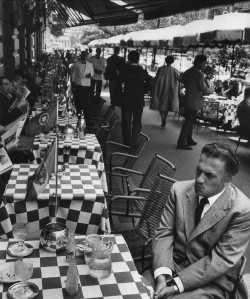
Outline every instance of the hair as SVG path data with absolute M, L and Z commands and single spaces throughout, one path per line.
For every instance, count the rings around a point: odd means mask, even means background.
M 205 55 L 199 54 L 201 55 L 197 55 L 194 60 L 194 64 L 200 64 L 206 61 L 207 61 L 207 57 Z
M 80 56 L 81 60 L 87 57 L 88 53 L 87 51 L 81 51 L 81 52 Z
M 250 87 L 246 87 L 244 93 L 244 98 L 249 98 L 250 96 Z
M 15 75 L 12 80 L 12 82 L 16 82 L 17 84 L 21 84 L 23 80 L 22 76 L 18 75 Z
M 174 57 L 172 55 L 168 55 L 165 59 L 165 62 L 168 64 L 172 64 L 174 61 Z
M 201 154 L 205 154 L 208 157 L 218 159 L 225 162 L 226 173 L 232 177 L 238 173 L 239 169 L 240 163 L 237 157 L 233 152 L 230 147 L 226 144 L 213 143 L 211 144 L 206 144 L 202 149 Z
M 140 54 L 138 51 L 134 50 L 130 51 L 128 55 L 128 59 L 130 63 L 137 63 L 139 62 Z
M 120 47 L 114 47 L 114 54 L 119 54 L 120 50 Z

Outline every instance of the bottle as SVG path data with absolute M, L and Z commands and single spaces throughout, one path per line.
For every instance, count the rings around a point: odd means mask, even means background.
M 76 260 L 73 258 L 71 258 L 69 262 L 69 265 L 67 273 L 66 282 L 66 290 L 69 295 L 73 295 L 77 293 L 78 291 L 78 283 L 79 277 L 77 268 L 76 264 Z
M 82 138 L 84 138 L 85 134 L 86 127 L 86 123 L 84 117 L 83 111 L 82 109 L 81 113 L 79 125 L 79 136 L 80 140 Z
M 70 260 L 75 258 L 76 245 L 75 236 L 74 238 L 74 233 L 73 231 L 69 231 L 68 235 L 68 239 L 66 247 L 66 262 L 70 262 Z

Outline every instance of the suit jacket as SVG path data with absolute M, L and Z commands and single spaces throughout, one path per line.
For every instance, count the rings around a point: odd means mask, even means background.
M 76 84 L 74 85 L 83 86 L 90 86 L 91 84 L 90 78 L 88 77 L 86 77 L 86 75 L 91 74 L 92 77 L 94 75 L 94 71 L 92 63 L 86 61 L 86 64 L 82 64 L 81 62 L 77 62 L 74 67 L 72 73 L 72 81 Z
M 10 109 L 13 104 L 15 100 L 11 97 L 5 94 L 0 91 L 0 125 L 3 126 L 4 126 L 12 122 L 22 115 L 22 113 L 18 108 Z
M 182 79 L 186 90 L 185 95 L 185 100 L 184 105 L 185 109 L 192 110 L 198 110 L 201 108 L 203 95 L 207 95 L 212 94 L 213 90 L 207 86 L 204 80 L 204 76 L 202 72 L 194 66 L 184 72 L 183 77 Z
M 195 193 L 194 188 L 194 181 L 176 182 L 172 188 L 170 197 L 167 201 L 161 220 L 159 227 L 156 231 L 153 241 L 153 270 L 162 267 L 168 267 L 177 272 L 183 284 L 185 292 L 200 288 L 212 283 L 228 294 L 232 290 L 233 285 L 230 279 L 235 272 L 234 267 L 238 267 L 238 264 L 248 245 L 250 234 L 250 201 L 241 191 L 231 184 L 229 184 L 221 195 L 205 214 L 197 226 L 195 228 L 195 211 L 198 205 L 198 197 Z
M 124 66 L 125 62 L 124 63 L 124 58 L 121 57 L 117 55 L 113 55 L 107 59 L 107 64 L 104 76 L 105 76 L 105 79 L 108 80 L 114 81 L 119 80 L 119 74 L 117 74 L 117 71 L 120 72 Z
M 139 65 L 135 64 L 126 64 L 122 70 L 120 76 L 121 80 L 124 84 L 124 94 L 122 100 L 122 108 L 130 110 L 135 110 L 139 108 L 143 108 L 145 106 L 144 97 L 144 92 L 145 84 L 147 84 L 149 80 L 149 76 L 146 70 L 145 70 Z

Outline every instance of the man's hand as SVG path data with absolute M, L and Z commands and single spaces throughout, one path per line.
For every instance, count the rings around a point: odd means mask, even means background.
M 162 290 L 156 293 L 155 291 L 154 295 L 154 299 L 165 299 L 170 297 L 171 296 L 176 294 L 176 292 L 173 286 L 169 286 L 171 287 L 166 287 L 162 289 L 160 289 Z
M 91 78 L 92 77 L 90 73 L 88 74 L 86 74 L 85 77 L 87 78 Z

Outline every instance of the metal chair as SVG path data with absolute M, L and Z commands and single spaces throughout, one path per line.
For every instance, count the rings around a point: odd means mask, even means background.
M 238 269 L 238 270 L 235 276 L 236 277 L 233 290 L 231 294 L 230 295 L 229 299 L 237 299 L 238 297 L 236 295 L 237 290 L 239 287 L 239 285 L 243 278 L 244 271 L 246 264 L 247 259 L 246 258 L 245 256 L 242 256 L 241 259 Z M 244 299 L 248 299 L 248 295 L 246 293 Z M 243 295 L 242 293 L 242 297 L 243 299 Z
M 142 200 L 145 204 L 139 222 L 136 227 L 126 230 L 114 230 L 113 233 L 122 234 L 127 243 L 133 258 L 139 258 L 141 255 L 143 246 L 147 240 L 153 236 L 157 227 L 158 227 L 161 217 L 164 208 L 172 186 L 176 181 L 173 179 L 159 174 L 156 178 L 152 187 L 151 190 L 143 190 L 143 192 L 149 193 L 148 198 L 134 196 L 130 198 L 131 202 L 133 200 L 137 201 Z M 112 202 L 119 200 L 120 196 L 112 198 Z
M 120 176 L 126 180 L 127 184 L 127 188 L 129 191 L 129 196 L 124 196 L 124 198 L 117 201 L 112 202 L 112 197 L 107 198 L 108 206 L 111 206 L 109 212 L 111 227 L 113 226 L 112 215 L 131 217 L 134 225 L 134 218 L 141 217 L 141 214 L 145 205 L 145 203 L 141 201 L 129 200 L 130 196 L 144 196 L 146 199 L 148 195 L 143 192 L 143 189 L 151 189 L 154 182 L 158 174 L 161 174 L 169 177 L 173 176 L 176 170 L 175 166 L 170 162 L 159 155 L 155 154 L 147 168 L 145 173 L 133 170 L 116 167 L 116 170 L 121 170 Z M 130 191 L 128 178 L 133 174 L 142 176 L 142 178 L 138 187 Z M 118 176 L 120 174 L 115 174 Z
M 109 178 L 109 192 L 112 193 L 112 177 L 117 175 L 116 174 L 118 173 L 122 181 L 123 187 L 123 192 L 124 190 L 124 178 L 120 176 L 120 172 L 121 172 L 119 168 L 132 169 L 137 159 L 138 159 L 146 144 L 149 140 L 149 137 L 141 132 L 138 135 L 137 141 L 135 146 L 131 147 L 118 143 L 112 141 L 108 141 L 106 145 L 111 145 L 119 149 L 116 151 L 112 151 L 109 158 L 109 163 L 105 164 L 106 170 L 106 172 Z M 116 170 L 117 167 L 117 172 Z
M 218 129 L 219 126 L 222 125 L 223 121 L 223 116 L 225 111 L 221 110 L 220 109 L 219 102 L 207 101 L 203 101 L 201 109 L 198 113 L 197 118 L 197 128 L 196 132 L 198 132 L 199 125 L 205 126 L 205 130 L 207 126 L 214 126 Z

